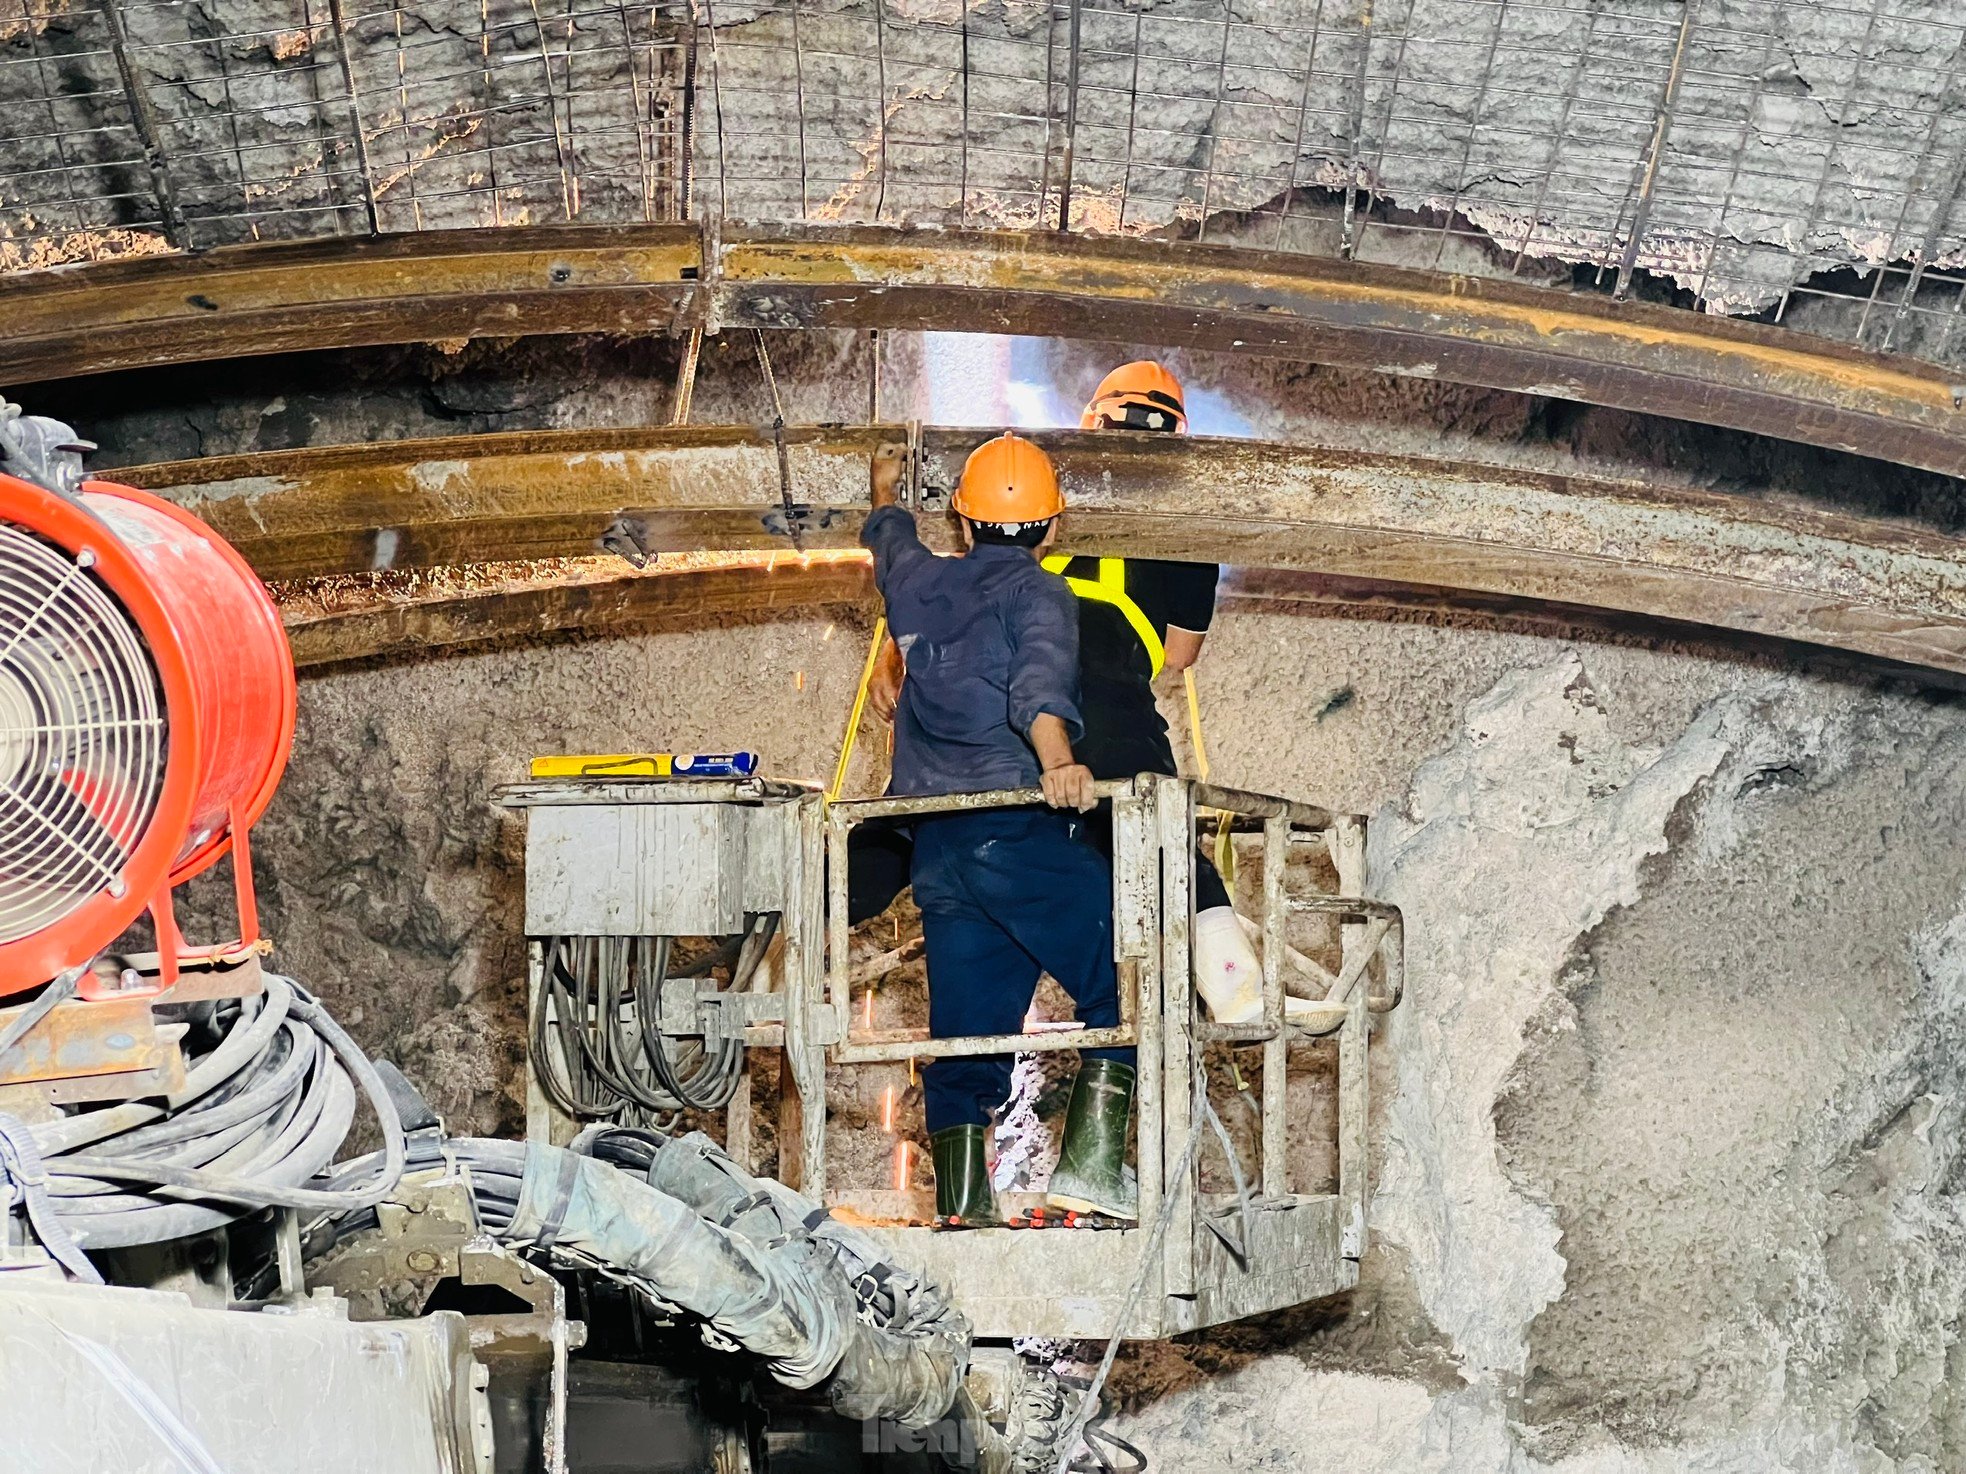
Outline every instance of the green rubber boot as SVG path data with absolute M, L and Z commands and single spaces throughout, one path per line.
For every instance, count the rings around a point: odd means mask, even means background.
M 931 1139 L 938 1223 L 947 1227 L 989 1227 L 1001 1224 L 987 1162 L 985 1125 L 973 1124 L 950 1127 L 934 1134 Z
M 1094 1059 L 1082 1062 L 1068 1105 L 1059 1163 L 1050 1180 L 1047 1205 L 1081 1213 L 1095 1213 L 1128 1221 L 1138 1221 L 1138 1188 L 1134 1173 L 1123 1163 L 1135 1081 L 1135 1068 L 1115 1061 Z

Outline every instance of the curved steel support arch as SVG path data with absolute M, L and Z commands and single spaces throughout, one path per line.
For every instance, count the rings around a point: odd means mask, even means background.
M 1966 543 L 1893 525 L 1702 493 L 1435 460 L 1250 442 L 1067 431 L 1036 435 L 1057 461 L 1070 503 L 1066 543 L 1089 551 L 1206 560 L 1537 605 L 1579 607 L 1802 642 L 1957 674 L 1966 672 Z M 777 458 L 769 440 L 746 428 L 690 427 L 669 430 L 540 432 L 310 450 L 132 468 L 117 475 L 174 495 L 218 527 L 267 578 L 587 554 L 604 547 L 793 549 L 771 528 L 779 509 Z M 808 548 L 853 548 L 864 509 L 867 456 L 879 441 L 903 435 L 901 427 L 798 427 L 787 433 Z M 983 431 L 934 429 L 923 433 L 927 486 L 947 487 Z M 946 538 L 946 520 L 929 516 L 927 526 Z
M 0 386 L 126 368 L 312 349 L 478 335 L 647 332 L 725 326 L 947 329 L 1100 338 L 1280 356 L 1570 399 L 1790 439 L 1955 475 L 1966 474 L 1966 389 L 1931 364 L 1864 352 L 1779 328 L 1514 283 L 1234 248 L 1048 234 L 803 227 L 765 231 L 657 226 L 469 230 L 355 240 L 246 246 L 0 279 Z

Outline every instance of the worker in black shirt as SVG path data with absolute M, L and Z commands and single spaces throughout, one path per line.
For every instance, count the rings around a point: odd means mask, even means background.
M 1064 575 L 1079 603 L 1081 711 L 1086 731 L 1073 750 L 1098 780 L 1122 780 L 1141 773 L 1176 774 L 1167 726 L 1158 709 L 1151 682 L 1163 673 L 1185 671 L 1197 661 L 1213 617 L 1218 565 L 1060 555 L 1045 558 L 1044 568 Z M 1197 988 L 1218 1022 L 1252 1022 L 1261 1015 L 1261 969 L 1215 865 L 1198 849 L 1195 867 L 1194 973 Z M 1185 434 L 1187 424 L 1182 387 L 1165 367 L 1151 360 L 1126 364 L 1107 375 L 1083 413 L 1081 428 Z M 851 855 L 848 911 L 855 922 L 880 913 L 906 883 L 908 840 L 903 831 L 869 832 Z M 903 678 L 899 653 L 890 641 L 878 663 L 868 696 L 878 715 L 891 720 Z M 1110 804 L 1090 816 L 1088 837 L 1111 857 Z

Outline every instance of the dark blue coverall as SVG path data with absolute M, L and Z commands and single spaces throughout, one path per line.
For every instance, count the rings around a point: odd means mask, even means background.
M 1078 609 L 1069 588 L 1023 548 L 978 543 L 961 559 L 936 558 L 920 541 L 911 512 L 891 505 L 871 513 L 861 539 L 874 553 L 876 581 L 907 670 L 895 716 L 892 795 L 915 796 L 1038 786 L 1041 768 L 1027 735 L 1038 716 L 1049 712 L 1064 721 L 1075 741 L 1084 731 L 1078 708 Z M 1112 932 L 1110 864 L 1084 840 L 1081 816 L 1033 807 L 929 816 L 917 823 L 911 881 L 924 924 L 930 992 L 930 1034 L 938 1038 L 1019 1032 L 1041 972 L 1049 972 L 1074 1000 L 1078 1019 L 1088 1028 L 1113 1027 L 1120 1021 Z M 939 1059 L 924 1070 L 926 1124 L 931 1134 L 956 1125 L 985 1123 L 1010 1094 L 1011 1055 Z M 1132 1048 L 1085 1052 L 1133 1064 Z

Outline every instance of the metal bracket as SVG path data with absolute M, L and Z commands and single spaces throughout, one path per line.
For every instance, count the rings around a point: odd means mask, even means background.
M 98 448 L 95 443 L 81 438 L 69 425 L 51 418 L 24 414 L 22 407 L 0 398 L 0 470 L 65 497 L 75 497 L 86 477 L 82 457 Z
M 674 978 L 666 980 L 662 989 L 661 1032 L 672 1037 L 702 1036 L 707 1046 L 744 1038 L 746 1027 L 755 1023 L 784 1023 L 787 1014 L 783 994 L 735 993 L 719 989 L 715 983 L 693 978 Z
M 186 1079 L 180 1043 L 187 1025 L 157 1022 L 147 998 L 111 999 L 98 1002 L 74 1000 L 58 1004 L 0 1057 L 0 1109 L 15 1110 L 100 1100 L 130 1099 L 182 1090 Z M 0 1026 L 15 1021 L 25 1009 L 0 1010 Z
M 796 547 L 800 547 L 805 536 L 832 528 L 845 518 L 843 509 L 828 507 L 816 508 L 809 503 L 788 502 L 761 515 L 761 524 L 769 535 L 791 539 Z
M 353 1320 L 383 1320 L 418 1316 L 439 1280 L 454 1278 L 467 1287 L 496 1287 L 517 1299 L 526 1310 L 464 1315 L 471 1351 L 483 1364 L 472 1390 L 481 1395 L 491 1378 L 505 1373 L 549 1376 L 549 1397 L 540 1450 L 548 1474 L 564 1471 L 568 1353 L 585 1345 L 586 1326 L 567 1318 L 564 1287 L 551 1274 L 519 1258 L 479 1229 L 469 1182 L 461 1169 L 435 1169 L 405 1176 L 391 1200 L 377 1206 L 377 1231 L 353 1236 L 312 1267 L 311 1279 L 347 1299 Z
M 1366 1232 L 1364 1210 L 1362 1204 L 1353 1204 L 1350 1219 L 1341 1227 L 1340 1252 L 1343 1258 L 1356 1261 L 1362 1257 Z
M 598 540 L 599 547 L 604 551 L 617 554 L 637 570 L 645 569 L 658 555 L 645 544 L 646 526 L 638 520 L 622 515 L 616 517 Z
M 925 472 L 922 426 L 920 419 L 910 419 L 906 426 L 907 432 L 899 492 L 901 504 L 912 511 L 920 510 L 925 482 Z
M 949 488 L 931 485 L 929 479 L 930 459 L 922 424 L 918 419 L 908 421 L 908 449 L 904 477 L 904 494 L 911 509 L 916 511 L 939 510 L 945 503 L 950 493 Z

